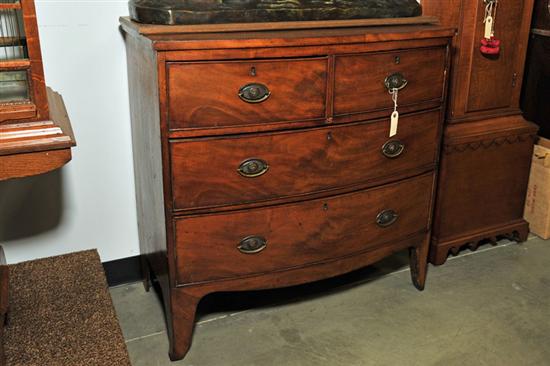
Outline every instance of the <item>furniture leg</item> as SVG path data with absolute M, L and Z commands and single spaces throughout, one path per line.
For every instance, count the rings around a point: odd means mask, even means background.
M 450 42 L 456 30 L 429 25 L 422 19 L 399 20 L 414 24 L 380 32 L 374 27 L 338 30 L 340 23 L 320 23 L 332 29 L 264 33 L 253 31 L 250 25 L 237 25 L 229 34 L 224 27 L 218 33 L 200 26 L 190 34 L 187 27 L 149 26 L 121 18 L 127 47 L 132 123 L 141 253 L 146 253 L 151 273 L 160 285 L 166 310 L 171 360 L 182 359 L 190 348 L 198 302 L 207 293 L 264 290 L 305 284 L 348 273 L 411 247 L 412 280 L 418 289 L 424 288 L 430 231 L 451 54 Z M 397 128 L 397 117 L 389 127 L 386 115 L 402 113 L 398 135 L 388 131 Z M 407 87 L 396 112 L 391 113 L 400 90 Z M 208 41 L 197 33 L 202 29 L 209 32 Z
M 142 255 L 141 257 L 140 255 L 141 265 L 142 279 L 144 287 L 146 292 L 149 292 L 152 284 L 151 281 L 151 273 L 148 261 L 147 260 L 146 256 Z
M 425 286 L 426 277 L 427 271 L 428 255 L 429 247 L 429 240 L 425 239 L 423 243 L 417 247 L 413 247 L 409 249 L 410 268 L 412 281 L 414 285 L 419 291 L 423 291 Z
M 199 302 L 204 295 L 195 294 L 191 291 L 186 289 L 173 289 L 171 292 L 171 301 L 172 315 L 171 324 L 172 328 L 169 332 L 170 346 L 169 356 L 172 361 L 180 360 L 184 358 L 190 348 L 191 344 L 195 321 L 196 310 Z

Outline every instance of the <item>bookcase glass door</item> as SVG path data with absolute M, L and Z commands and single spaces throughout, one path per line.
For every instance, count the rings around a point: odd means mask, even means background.
M 29 102 L 30 98 L 28 76 L 28 70 L 30 66 L 28 51 L 26 40 L 24 23 L 20 1 L 14 0 L 0 0 L 0 104 Z

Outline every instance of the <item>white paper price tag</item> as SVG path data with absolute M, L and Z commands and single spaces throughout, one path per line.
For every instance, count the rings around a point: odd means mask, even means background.
M 399 113 L 398 111 L 394 111 L 391 116 L 390 134 L 389 137 L 392 137 L 396 135 L 397 134 L 399 118 Z

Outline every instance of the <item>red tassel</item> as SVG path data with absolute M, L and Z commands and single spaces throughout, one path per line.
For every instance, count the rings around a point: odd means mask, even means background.
M 481 46 L 480 49 L 481 52 L 486 55 L 498 55 L 500 52 L 500 48 L 493 48 L 485 46 Z
M 501 41 L 492 37 L 490 39 L 484 38 L 481 41 L 481 45 L 480 50 L 482 54 L 489 55 L 498 55 L 500 52 L 500 47 Z
M 492 48 L 496 48 L 500 47 L 501 41 L 493 37 L 490 39 L 482 38 L 481 43 L 483 46 L 487 46 Z

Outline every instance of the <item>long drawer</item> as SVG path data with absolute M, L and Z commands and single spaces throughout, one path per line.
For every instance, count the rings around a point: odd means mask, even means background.
M 179 218 L 175 220 L 177 283 L 184 284 L 247 276 L 285 269 L 334 259 L 371 249 L 428 229 L 434 179 L 431 173 L 377 188 L 333 197 L 286 205 L 254 209 L 245 211 Z
M 397 173 L 434 164 L 436 160 L 439 132 L 440 110 L 401 117 L 397 136 L 389 138 L 389 119 L 354 124 L 333 126 L 300 131 L 191 140 L 177 140 L 171 143 L 172 189 L 175 210 L 216 207 L 257 202 L 324 191 L 391 176 Z
M 327 76 L 328 58 L 314 58 L 287 60 L 283 59 L 265 60 L 176 63 L 168 63 L 167 68 L 169 126 L 171 130 L 243 126 L 265 123 L 314 119 L 324 119 L 326 108 Z

